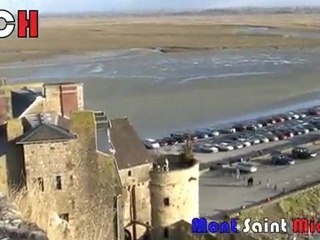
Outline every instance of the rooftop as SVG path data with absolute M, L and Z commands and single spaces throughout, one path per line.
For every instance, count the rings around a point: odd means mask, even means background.
M 73 134 L 69 131 L 68 130 L 56 125 L 45 123 L 41 124 L 30 131 L 24 134 L 17 143 L 20 144 L 36 143 L 43 142 L 60 141 L 64 141 L 68 140 L 75 139 L 75 135 Z
M 115 156 L 119 169 L 124 169 L 145 164 L 152 163 L 153 159 L 146 149 L 137 133 L 133 127 L 130 123 L 127 118 L 120 118 L 116 119 L 110 120 L 111 125 L 110 128 L 110 133 L 111 141 L 115 149 Z
M 29 107 L 37 98 L 38 97 L 42 97 L 42 90 L 30 89 L 23 89 L 14 91 L 11 92 L 12 98 L 12 109 L 13 117 L 16 118 L 20 117 L 21 114 L 25 112 L 25 110 L 29 108 Z

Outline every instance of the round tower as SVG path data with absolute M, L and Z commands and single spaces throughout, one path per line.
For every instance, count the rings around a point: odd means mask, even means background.
M 176 155 L 166 155 L 160 157 L 151 172 L 151 180 L 150 184 L 152 216 L 153 236 L 152 240 L 160 240 L 177 239 L 172 226 L 179 221 L 184 220 L 191 223 L 192 219 L 199 216 L 199 163 L 195 160 L 190 162 L 182 161 L 180 156 Z

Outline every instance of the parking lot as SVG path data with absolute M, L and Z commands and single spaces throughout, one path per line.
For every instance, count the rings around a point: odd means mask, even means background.
M 204 173 L 200 178 L 200 212 L 201 216 L 205 216 L 213 218 L 227 210 L 231 210 L 245 205 L 249 205 L 280 193 L 283 191 L 288 191 L 305 184 L 320 181 L 320 157 L 303 160 L 297 160 L 295 165 L 277 166 L 258 161 L 253 164 L 257 164 L 258 172 L 247 174 L 241 174 L 239 179 L 237 179 L 235 172 L 230 170 L 220 169 Z M 254 180 L 254 187 L 247 187 L 247 179 L 252 176 Z
M 320 107 L 315 107 L 308 109 L 294 111 L 287 113 L 229 125 L 219 129 L 219 136 L 216 129 L 211 128 L 189 131 L 188 138 L 192 137 L 194 155 L 200 162 L 200 167 L 203 172 L 200 178 L 200 215 L 212 218 L 220 217 L 226 211 L 253 204 L 261 201 L 285 191 L 289 191 L 303 185 L 320 181 L 320 157 L 302 160 L 296 159 L 294 165 L 286 164 L 282 165 L 272 164 L 271 160 L 273 153 L 298 146 L 309 144 L 307 148 L 320 148 L 312 144 L 320 139 Z M 149 148 L 154 154 L 175 154 L 182 153 L 187 136 L 184 131 L 165 139 L 169 144 L 156 140 L 160 146 L 155 149 Z M 256 167 L 257 171 L 252 173 L 239 172 L 230 164 L 233 160 L 243 158 Z M 254 181 L 253 187 L 248 187 L 248 180 L 251 176 Z M 263 159 L 252 158 L 258 153 L 262 154 Z

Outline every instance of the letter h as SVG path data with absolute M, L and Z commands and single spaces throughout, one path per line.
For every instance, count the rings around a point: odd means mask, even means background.
M 18 13 L 18 38 L 27 38 L 28 36 L 27 28 L 28 30 L 29 28 L 29 38 L 38 38 L 39 36 L 39 15 L 37 10 L 30 10 L 29 13 L 29 20 L 27 17 L 28 11 L 24 10 L 19 10 Z

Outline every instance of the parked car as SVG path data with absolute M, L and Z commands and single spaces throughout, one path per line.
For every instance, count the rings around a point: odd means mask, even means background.
M 228 143 L 224 142 L 223 142 L 213 145 L 219 149 L 219 151 L 230 151 L 234 150 L 234 147 Z
M 171 134 L 170 133 L 171 138 L 172 138 L 176 141 L 180 143 L 186 142 L 186 141 L 188 138 L 187 134 L 183 132 L 176 132 Z
M 220 134 L 220 132 L 216 129 L 212 127 L 208 127 L 210 128 L 206 128 L 206 129 L 212 137 L 217 136 L 221 135 Z
M 148 139 L 144 139 L 143 142 L 146 148 L 149 149 L 155 149 L 160 148 L 160 146 L 159 141 L 158 143 L 155 139 L 147 138 Z
M 288 112 L 288 114 L 292 116 L 292 119 L 299 119 L 300 117 L 299 113 L 292 111 Z
M 279 165 L 294 165 L 295 163 L 294 159 L 287 155 L 282 154 L 277 156 L 272 157 L 271 162 L 272 164 Z
M 254 136 L 250 135 L 246 135 L 245 137 L 249 142 L 250 140 L 251 145 L 260 144 L 261 143 L 260 139 Z
M 248 127 L 245 123 L 238 123 L 232 126 L 236 131 L 237 132 L 242 132 L 248 129 L 246 128 Z
M 269 126 L 272 124 L 267 120 L 269 119 L 264 118 L 260 118 L 257 120 L 261 125 L 262 123 L 263 127 Z
M 285 134 L 280 131 L 276 129 L 270 131 L 276 136 L 276 138 L 277 136 L 279 140 L 286 140 L 288 138 Z
M 170 146 L 178 144 L 178 140 L 177 142 L 174 138 L 170 137 L 165 137 L 161 139 L 158 139 L 157 141 L 160 145 L 161 146 Z
M 219 131 L 220 133 L 225 134 L 231 134 L 236 132 L 236 129 L 233 127 L 223 127 L 225 128 L 221 128 Z
M 257 134 L 253 135 L 261 141 L 259 142 L 266 143 L 270 142 L 270 140 L 268 139 L 269 138 L 264 135 L 264 134 L 258 133 Z
M 196 129 L 196 130 L 192 132 L 192 136 L 196 137 L 198 139 L 203 139 L 208 138 L 212 136 L 207 130 L 203 129 Z
M 286 120 L 287 119 L 280 115 L 276 115 L 272 118 L 277 122 L 285 122 Z
M 243 143 L 242 143 L 238 141 L 224 141 L 230 144 L 232 146 L 233 146 L 234 149 L 242 149 L 244 147 Z
M 248 147 L 252 145 L 250 141 L 251 140 L 246 139 L 248 138 L 242 137 L 241 136 L 239 137 L 236 139 L 234 139 L 240 142 L 245 146 L 243 147 Z
M 235 164 L 235 168 L 240 170 L 241 172 L 248 173 L 253 173 L 258 171 L 256 170 L 258 170 L 256 166 L 250 163 L 244 162 L 240 162 Z
M 308 114 L 314 116 L 320 116 L 320 107 L 314 107 L 308 110 Z
M 306 159 L 313 158 L 317 156 L 317 152 L 309 150 L 309 149 L 302 147 L 297 147 L 293 149 L 292 150 L 292 157 L 296 159 Z
M 207 143 L 205 144 L 198 145 L 198 150 L 199 148 L 200 152 L 207 153 L 215 153 L 219 152 L 219 149 L 215 146 L 212 144 Z
M 317 131 L 318 129 L 318 127 L 317 127 L 311 123 L 306 123 L 302 124 L 304 128 L 308 129 L 310 131 Z

